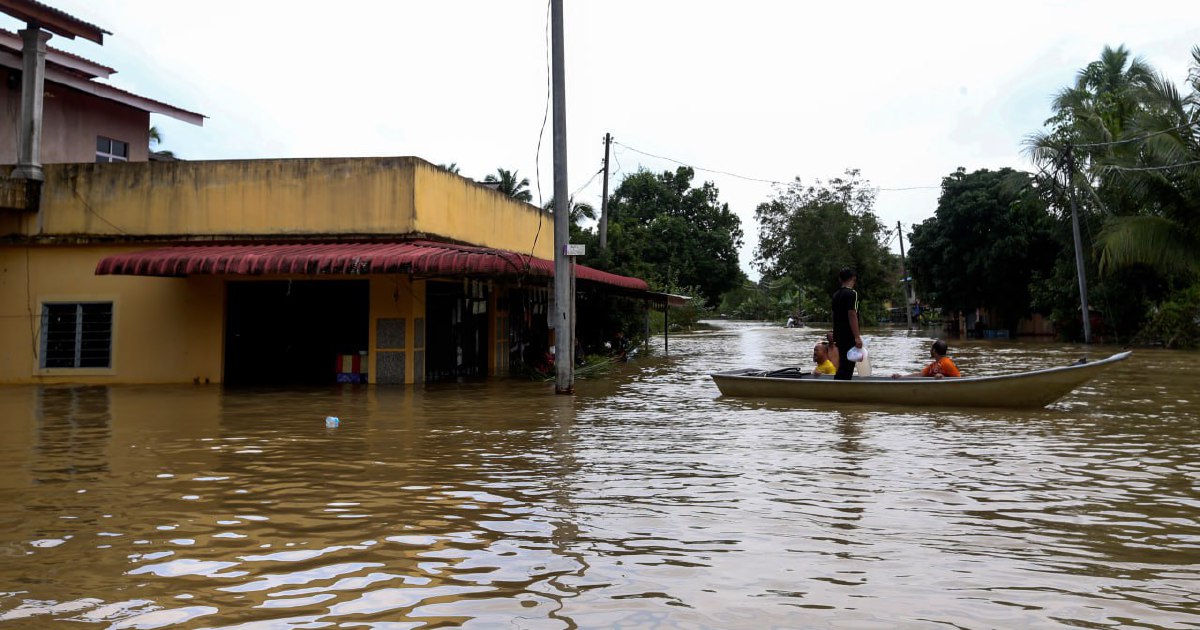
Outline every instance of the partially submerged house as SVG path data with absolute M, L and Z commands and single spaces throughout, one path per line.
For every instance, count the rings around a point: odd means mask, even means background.
M 0 0 L 0 8 L 31 23 L 19 37 L 0 35 L 0 69 L 29 68 L 31 54 L 44 54 L 46 94 L 61 94 L 42 119 L 40 151 L 30 154 L 24 120 L 0 135 L 0 174 L 0 383 L 121 383 L 222 382 L 234 384 L 282 384 L 334 382 L 413 383 L 436 379 L 503 374 L 516 362 L 549 347 L 553 245 L 552 215 L 414 157 L 211 161 L 148 161 L 148 115 L 153 112 L 201 124 L 203 116 L 95 82 L 112 69 L 52 49 L 37 51 L 39 36 L 29 33 L 54 18 L 57 31 L 95 33 L 98 29 L 31 0 Z M 649 293 L 646 282 L 579 266 L 576 273 L 577 290 L 621 295 L 665 304 L 666 296 Z M 15 40 L 25 43 L 21 57 L 12 52 Z

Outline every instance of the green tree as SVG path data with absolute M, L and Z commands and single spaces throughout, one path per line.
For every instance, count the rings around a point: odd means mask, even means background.
M 497 168 L 496 174 L 488 174 L 483 181 L 490 184 L 497 184 L 497 190 L 502 193 L 513 198 L 527 203 L 532 201 L 532 194 L 529 189 L 529 182 L 528 178 L 524 178 L 518 179 L 518 171 L 511 171 L 501 168 Z
M 770 200 L 759 205 L 755 212 L 759 225 L 759 243 L 753 263 L 767 281 L 790 277 L 805 295 L 828 297 L 837 287 L 839 269 L 852 266 L 859 274 L 858 286 L 864 299 L 862 312 L 875 319 L 882 313 L 882 300 L 895 299 L 900 295 L 898 280 L 898 259 L 888 251 L 885 239 L 889 234 L 874 213 L 875 191 L 857 170 L 847 170 L 844 176 L 806 186 L 798 178 Z M 812 315 L 823 318 L 829 317 L 827 299 L 812 302 L 820 305 Z
M 1200 47 L 1192 50 L 1193 62 L 1186 95 L 1123 47 L 1103 49 L 1100 59 L 1079 71 L 1075 85 L 1062 91 L 1054 101 L 1054 116 L 1047 121 L 1049 130 L 1029 137 L 1029 153 L 1040 169 L 1036 185 L 1067 224 L 1072 192 L 1082 226 L 1082 245 L 1089 282 L 1089 296 L 1117 337 L 1128 339 L 1170 293 L 1190 284 L 1200 269 L 1200 66 Z M 1060 284 L 1074 264 L 1060 260 L 1046 286 L 1034 288 L 1035 301 L 1058 302 L 1066 298 Z M 1057 320 L 1069 330 L 1078 318 L 1078 294 L 1073 299 L 1076 308 L 1066 309 L 1059 303 Z M 1060 229 L 1062 257 L 1073 257 L 1074 248 L 1069 229 Z
M 165 158 L 175 158 L 173 151 L 161 149 L 164 137 L 160 130 L 155 126 L 151 126 L 148 131 L 149 148 L 152 153 Z
M 460 168 L 456 162 L 452 162 L 448 164 L 442 163 L 438 164 L 438 167 L 443 169 L 451 173 L 456 174 L 460 174 Z
M 1139 92 L 1143 99 L 1143 106 L 1134 116 L 1127 134 L 1136 140 L 1126 143 L 1129 149 L 1098 159 L 1095 168 L 1097 177 L 1106 188 L 1119 191 L 1123 198 L 1136 200 L 1106 221 L 1097 241 L 1101 251 L 1101 271 L 1132 265 L 1146 265 L 1168 275 L 1193 275 L 1200 270 L 1200 45 L 1193 48 L 1187 95 L 1182 95 L 1169 80 L 1156 74 Z
M 1014 329 L 1019 318 L 1028 314 L 1031 302 L 1030 282 L 1032 278 L 1049 276 L 1055 263 L 1056 251 L 1055 225 L 1043 202 L 1031 191 L 1030 175 L 1007 168 L 996 171 L 982 169 L 969 174 L 961 168 L 943 179 L 941 193 L 935 215 L 912 228 L 908 265 L 917 291 L 928 302 L 949 311 L 965 311 L 984 306 L 998 314 L 1004 322 L 992 322 Z
M 644 278 L 659 290 L 680 291 L 694 286 L 707 306 L 715 306 L 724 292 L 738 285 L 743 276 L 738 264 L 738 250 L 742 242 L 740 220 L 719 197 L 718 189 L 710 182 L 693 188 L 694 169 L 681 167 L 674 172 L 653 173 L 641 170 L 624 178 L 610 198 L 609 250 L 591 252 L 586 263 L 618 273 Z
M 569 239 L 572 244 L 584 244 L 589 252 L 597 245 L 595 232 L 589 228 L 585 228 L 582 224 L 585 219 L 593 221 L 597 219 L 597 213 L 594 207 L 586 202 L 576 201 L 573 196 L 568 202 L 569 214 Z M 544 205 L 543 210 L 553 213 L 555 200 L 552 196 Z

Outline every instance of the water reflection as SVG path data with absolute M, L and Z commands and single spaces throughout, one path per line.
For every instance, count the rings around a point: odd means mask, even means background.
M 35 462 L 32 471 L 35 483 L 60 483 L 91 481 L 109 469 L 105 450 L 110 437 L 109 425 L 110 417 L 108 389 L 103 387 L 39 387 L 36 398 L 37 406 L 35 411 L 37 438 Z
M 1200 431 L 1195 354 L 1143 351 L 1049 409 L 1028 411 L 898 409 L 720 398 L 707 373 L 742 366 L 805 365 L 820 331 L 725 323 L 716 331 L 673 337 L 671 357 L 652 354 L 578 386 L 576 397 L 557 397 L 541 383 L 503 382 L 312 390 L 224 390 L 214 387 L 5 388 L 0 402 L 0 497 L 0 620 L 13 627 L 43 627 L 52 619 L 119 628 L 438 627 L 593 628 L 1129 625 L 1176 627 L 1199 624 Z M 952 343 L 952 354 L 965 372 L 998 373 L 1107 354 L 1105 349 L 1008 342 Z M 909 371 L 925 358 L 930 336 L 874 331 L 869 336 L 876 370 Z M 343 418 L 339 429 L 324 427 L 326 414 Z

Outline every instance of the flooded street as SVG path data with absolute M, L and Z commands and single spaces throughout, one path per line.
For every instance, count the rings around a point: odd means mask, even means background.
M 578 385 L 575 397 L 553 396 L 553 385 L 521 381 L 293 391 L 224 390 L 217 386 L 7 387 L 0 396 L 0 627 L 39 628 L 63 619 L 109 628 L 656 628 L 1127 627 L 1194 628 L 1200 625 L 1200 353 L 1135 349 L 1134 356 L 1047 409 L 1028 411 L 854 406 L 722 398 L 707 374 L 737 367 L 807 366 L 818 331 L 722 322 L 717 330 L 671 337 L 669 357 L 660 348 Z M 1103 357 L 1120 349 L 1048 343 L 951 341 L 950 353 L 966 375 L 1005 373 Z M 929 333 L 867 330 L 875 372 L 912 371 L 928 356 Z M 341 427 L 325 428 L 326 415 L 340 416 Z

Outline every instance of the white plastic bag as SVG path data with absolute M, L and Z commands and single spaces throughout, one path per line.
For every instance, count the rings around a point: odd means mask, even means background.
M 872 375 L 872 370 L 870 360 L 870 353 L 868 352 L 865 339 L 862 350 L 862 357 L 860 361 L 858 361 L 856 367 L 858 376 L 863 377 L 868 377 Z

